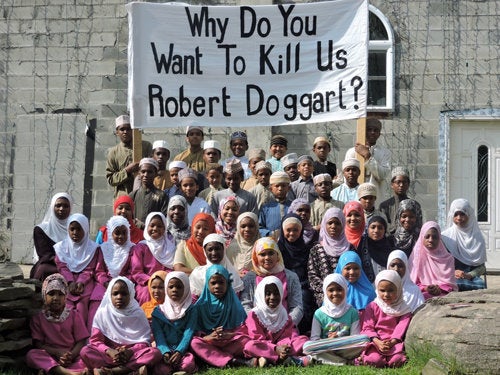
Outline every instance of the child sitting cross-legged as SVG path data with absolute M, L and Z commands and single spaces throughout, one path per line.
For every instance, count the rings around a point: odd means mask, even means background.
M 156 345 L 163 355 L 163 361 L 160 362 L 155 369 L 157 373 L 168 374 L 174 371 L 183 371 L 189 373 L 197 372 L 197 368 L 193 354 L 189 352 L 189 348 L 194 332 L 198 318 L 197 310 L 192 304 L 192 300 L 189 279 L 185 272 L 173 271 L 167 275 L 165 282 L 165 302 L 156 307 L 153 311 L 152 316 L 152 327 Z
M 265 276 L 257 286 L 255 294 L 255 302 L 256 306 L 250 311 L 245 322 L 246 333 L 251 340 L 246 343 L 244 349 L 245 356 L 259 358 L 258 362 L 260 367 L 263 367 L 268 361 L 273 364 L 290 362 L 307 367 L 310 361 L 310 357 L 302 356 L 302 348 L 304 343 L 308 340 L 307 336 L 299 335 L 298 331 L 287 311 L 282 305 L 283 291 L 283 286 L 281 281 L 276 276 Z
M 398 367 L 403 366 L 407 359 L 404 352 L 404 338 L 411 319 L 411 307 L 403 300 L 402 283 L 401 278 L 395 270 L 383 270 L 376 277 L 375 282 L 377 297 L 367 306 L 362 319 L 362 329 L 361 333 L 366 335 L 370 338 L 371 342 L 366 348 L 360 357 L 356 359 L 356 363 L 378 367 Z
M 84 321 L 81 315 L 75 310 L 66 306 L 66 297 L 69 291 L 67 283 L 61 274 L 55 273 L 45 279 L 42 286 L 43 309 L 31 319 L 30 325 L 34 348 L 29 351 L 26 356 L 27 366 L 37 370 L 39 375 L 49 374 L 59 374 L 74 375 L 84 373 L 85 365 L 80 358 L 80 351 L 89 335 Z
M 304 343 L 304 353 L 310 354 L 316 360 L 322 363 L 327 364 L 342 365 L 357 357 L 363 350 L 369 340 L 367 336 L 359 334 L 361 328 L 358 311 L 347 302 L 346 297 L 348 289 L 348 282 L 341 274 L 330 274 L 324 279 L 323 286 L 323 304 L 314 314 L 311 330 L 311 341 Z
M 89 369 L 93 369 L 93 375 L 129 374 L 137 371 L 139 375 L 148 374 L 147 366 L 153 366 L 161 360 L 161 354 L 159 350 L 150 346 L 151 338 L 151 330 L 147 318 L 135 298 L 135 291 L 133 283 L 125 277 L 118 276 L 110 281 L 104 297 L 98 309 L 94 319 L 91 336 L 89 340 L 89 344 L 82 349 L 81 354 L 83 360 Z

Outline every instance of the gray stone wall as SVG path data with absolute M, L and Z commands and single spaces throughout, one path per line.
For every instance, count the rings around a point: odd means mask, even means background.
M 112 193 L 104 178 L 106 150 L 117 142 L 112 132 L 115 117 L 126 112 L 128 24 L 124 1 L 113 0 L 75 1 L 69 3 L 64 0 L 7 0 L 2 3 L 0 22 L 0 142 L 0 232 L 8 236 L 1 239 L 0 248 L 9 253 L 14 261 L 28 261 L 31 254 L 30 239 L 33 225 L 42 219 L 45 205 L 53 194 L 65 188 L 78 198 L 81 211 L 91 215 L 91 230 L 93 234 L 111 215 Z M 438 128 L 441 111 L 500 108 L 498 48 L 500 12 L 497 1 L 398 1 L 376 0 L 370 2 L 386 15 L 394 29 L 396 38 L 395 53 L 395 111 L 385 115 L 383 134 L 380 142 L 393 150 L 393 165 L 408 165 L 412 176 L 411 194 L 422 202 L 426 219 L 437 218 Z M 250 131 L 250 147 L 267 147 L 270 134 L 281 133 L 290 138 L 290 150 L 300 154 L 310 152 L 312 141 L 317 135 L 331 135 L 335 144 L 331 157 L 338 165 L 355 138 L 355 120 L 315 125 L 257 129 Z M 144 131 L 145 140 L 166 138 L 172 146 L 172 156 L 185 147 L 183 129 L 171 129 L 164 132 Z M 221 124 L 221 128 L 211 129 L 211 135 L 227 146 L 230 124 Z M 34 138 L 30 127 L 42 123 L 47 129 L 46 138 Z M 57 152 L 57 166 L 65 172 L 53 174 L 55 149 L 53 143 L 57 138 L 62 142 Z M 92 149 L 93 162 L 91 167 L 83 160 Z M 212 1 L 208 3 L 240 4 L 240 1 Z M 79 169 L 84 165 L 88 176 Z M 88 142 L 95 134 L 95 143 Z M 61 131 L 54 137 L 51 131 Z M 76 137 L 70 142 L 66 137 Z

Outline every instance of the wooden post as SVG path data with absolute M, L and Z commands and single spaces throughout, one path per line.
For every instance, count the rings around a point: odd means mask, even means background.
M 133 129 L 133 162 L 139 162 L 142 158 L 142 135 L 139 129 Z
M 362 117 L 364 118 L 359 118 L 357 121 L 357 133 L 356 142 L 362 144 L 366 144 L 366 117 Z M 358 179 L 358 183 L 361 184 L 365 182 L 365 174 L 364 161 L 365 163 L 364 157 L 357 153 L 356 152 L 356 156 L 360 163 L 360 174 Z

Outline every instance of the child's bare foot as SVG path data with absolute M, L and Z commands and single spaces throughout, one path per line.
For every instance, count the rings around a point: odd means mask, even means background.
M 140 367 L 138 371 L 138 375 L 148 375 L 148 370 L 146 365 L 144 365 Z

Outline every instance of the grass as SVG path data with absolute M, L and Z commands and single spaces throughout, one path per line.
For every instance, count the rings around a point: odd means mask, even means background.
M 449 374 L 454 375 L 464 374 L 465 372 L 455 361 L 444 358 L 437 348 L 430 345 L 408 348 L 409 361 L 404 367 L 397 369 L 379 369 L 363 366 L 343 366 L 335 367 L 327 365 L 318 365 L 304 368 L 302 367 L 284 367 L 282 366 L 268 367 L 264 369 L 239 368 L 223 369 L 207 368 L 199 372 L 205 375 L 286 375 L 331 375 L 333 368 L 336 375 L 394 375 L 403 373 L 406 375 L 419 375 L 429 359 L 434 358 L 448 367 Z M 0 371 L 0 375 L 31 375 L 35 372 L 25 369 L 5 369 Z

